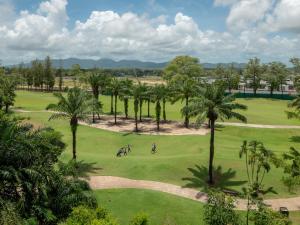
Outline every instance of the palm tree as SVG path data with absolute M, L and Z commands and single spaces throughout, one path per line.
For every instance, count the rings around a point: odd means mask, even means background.
M 114 123 L 117 124 L 117 101 L 119 94 L 120 93 L 122 88 L 122 84 L 120 80 L 116 78 L 113 78 L 111 81 L 109 88 L 112 96 L 114 97 Z
M 180 78 L 170 84 L 170 88 L 172 89 L 173 93 L 172 95 L 176 97 L 173 97 L 172 102 L 173 103 L 177 102 L 179 100 L 185 101 L 185 105 L 182 109 L 181 112 L 184 117 L 185 117 L 184 122 L 185 127 L 188 128 L 189 126 L 189 115 L 187 111 L 186 110 L 188 107 L 190 99 L 196 95 L 198 87 L 198 84 L 196 80 L 192 78 L 188 78 L 187 76 Z
M 151 86 L 147 86 L 147 89 L 145 99 L 147 102 L 147 117 L 150 118 L 150 108 L 151 98 L 152 88 Z
M 90 97 L 87 93 L 78 87 L 74 87 L 68 91 L 66 98 L 60 93 L 54 93 L 54 95 L 58 100 L 58 104 L 52 104 L 48 105 L 46 109 L 54 111 L 54 113 L 50 116 L 49 120 L 56 119 L 69 119 L 72 135 L 72 145 L 73 159 L 76 160 L 76 136 L 78 124 L 78 120 L 86 120 L 91 112 L 91 108 Z
M 128 117 L 128 113 L 129 101 L 133 85 L 133 81 L 128 79 L 124 79 L 126 80 L 121 80 L 121 87 L 122 85 L 121 91 L 119 96 L 121 101 L 125 102 L 124 103 L 124 110 L 126 120 Z
M 247 121 L 246 117 L 233 110 L 240 109 L 245 110 L 248 108 L 244 105 L 240 104 L 234 102 L 235 98 L 232 94 L 225 96 L 225 89 L 224 85 L 210 84 L 206 84 L 205 88 L 200 90 L 200 95 L 192 100 L 190 105 L 183 109 L 188 112 L 190 116 L 197 116 L 197 124 L 202 124 L 206 118 L 210 121 L 210 146 L 209 169 L 209 183 L 214 184 L 213 173 L 214 146 L 215 136 L 215 123 L 217 119 L 222 119 L 220 120 L 235 118 L 241 121 L 245 122 Z
M 147 85 L 143 83 L 144 84 L 139 83 L 138 85 L 140 86 L 139 89 L 140 89 L 139 104 L 139 109 L 140 107 L 139 112 L 140 113 L 139 118 L 140 122 L 142 122 L 142 110 L 143 102 L 146 100 L 147 96 L 147 89 L 148 91 Z
M 131 93 L 132 99 L 133 97 L 134 106 L 134 110 L 135 126 L 135 130 L 137 133 L 138 129 L 138 118 L 139 104 L 140 100 L 139 102 L 140 97 L 143 93 L 143 89 L 141 84 L 140 81 L 137 85 L 133 85 Z
M 160 104 L 163 99 L 165 95 L 165 86 L 163 85 L 157 85 L 153 87 L 153 89 L 151 97 L 152 101 L 155 103 L 155 111 L 156 117 L 157 129 L 159 132 L 160 128 L 160 124 L 161 108 L 161 104 Z

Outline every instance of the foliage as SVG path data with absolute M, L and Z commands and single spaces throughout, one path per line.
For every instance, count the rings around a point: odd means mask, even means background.
M 49 56 L 47 56 L 44 61 L 44 75 L 46 87 L 48 91 L 52 89 L 53 89 L 55 83 L 55 79 L 52 66 L 51 60 Z
M 278 212 L 276 212 L 271 209 L 267 208 L 261 204 L 260 204 L 258 208 L 258 210 L 253 210 L 251 219 L 254 223 L 254 225 L 290 225 L 292 224 L 287 217 Z
M 292 191 L 293 188 L 299 186 L 300 184 L 300 152 L 294 148 L 292 147 L 291 147 L 289 152 L 283 154 L 283 162 L 281 166 L 284 168 L 284 173 L 288 175 L 287 177 L 283 177 L 282 179 L 284 184 L 288 187 L 289 191 Z
M 86 120 L 91 112 L 92 111 L 90 97 L 87 92 L 84 91 L 77 87 L 76 87 L 69 90 L 66 97 L 59 93 L 54 93 L 54 95 L 58 100 L 58 104 L 49 104 L 46 109 L 54 111 L 54 113 L 50 116 L 49 120 L 56 119 L 68 119 L 70 122 L 70 127 L 71 127 L 73 142 L 72 140 L 73 159 L 76 159 L 76 136 L 78 124 L 79 120 Z
M 240 79 L 239 75 L 233 63 L 226 69 L 221 65 L 218 65 L 215 71 L 216 76 L 223 81 L 226 87 L 229 91 L 231 94 L 232 89 L 237 89 Z
M 11 77 L 0 77 L 0 108 L 1 110 L 3 106 L 5 108 L 5 112 L 8 113 L 8 110 L 10 106 L 14 105 L 15 98 L 16 96 L 15 92 L 16 86 L 16 81 Z
M 264 73 L 265 69 L 265 66 L 263 66 L 258 58 L 254 58 L 249 60 L 248 64 L 247 64 L 244 72 L 244 76 L 251 81 L 251 84 L 250 84 L 253 89 L 254 94 L 256 94 L 257 90 L 260 86 L 260 82 Z
M 65 145 L 61 140 L 62 135 L 50 128 L 34 129 L 32 125 L 23 123 L 17 118 L 13 118 L 0 114 L 0 151 L 0 211 L 7 219 L 31 219 L 36 220 L 41 224 L 51 224 L 61 218 L 67 217 L 72 207 L 84 204 L 95 207 L 96 203 L 86 182 L 72 178 L 65 178 L 60 171 L 55 169 L 55 165 L 63 150 Z
M 272 96 L 273 92 L 273 91 L 278 89 L 280 88 L 282 92 L 283 90 L 283 84 L 285 84 L 285 80 L 287 76 L 287 72 L 288 72 L 285 65 L 283 63 L 277 62 L 272 62 L 267 65 L 267 68 L 265 72 L 265 79 L 268 83 L 270 86 L 270 92 Z
M 144 213 L 140 213 L 135 216 L 134 217 L 130 222 L 130 225 L 148 225 L 149 223 L 148 219 L 148 215 Z
M 239 217 L 234 210 L 234 201 L 232 198 L 228 197 L 223 193 L 219 192 L 212 192 L 214 191 L 210 192 L 208 196 L 208 200 L 204 207 L 204 220 L 207 225 L 239 225 L 240 223 L 240 219 Z
M 168 64 L 164 70 L 164 76 L 163 74 L 164 79 L 168 80 L 168 81 L 172 80 L 176 80 L 177 78 L 182 76 L 186 76 L 190 78 L 193 78 L 201 76 L 203 72 L 201 64 L 200 64 L 198 59 L 193 57 L 187 56 L 177 56 Z
M 203 123 L 207 118 L 209 121 L 209 125 L 211 130 L 210 145 L 209 173 L 209 183 L 212 184 L 214 183 L 213 176 L 213 172 L 214 146 L 214 142 L 215 123 L 217 119 L 221 119 L 219 120 L 235 118 L 241 121 L 245 122 L 247 121 L 246 117 L 235 111 L 239 109 L 242 110 L 246 110 L 247 106 L 234 102 L 235 99 L 233 95 L 225 95 L 225 89 L 224 85 L 216 84 L 206 84 L 205 88 L 199 91 L 199 96 L 191 100 L 191 104 L 183 109 L 188 112 L 188 114 L 193 117 L 197 117 L 196 123 L 199 125 Z
M 109 213 L 104 209 L 99 207 L 95 209 L 83 206 L 79 206 L 75 208 L 74 208 L 70 215 L 65 222 L 60 224 L 61 225 L 116 225 L 118 224 L 115 219 L 111 217 Z

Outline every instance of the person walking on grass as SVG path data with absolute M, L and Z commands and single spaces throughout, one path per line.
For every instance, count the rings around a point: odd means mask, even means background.
M 157 147 L 155 143 L 153 143 L 152 146 L 151 153 L 154 154 L 157 152 Z

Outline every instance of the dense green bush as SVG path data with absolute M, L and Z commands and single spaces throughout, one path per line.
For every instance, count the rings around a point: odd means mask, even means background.
M 144 213 L 140 213 L 138 214 L 131 220 L 130 225 L 148 225 L 149 223 L 148 219 L 148 215 Z

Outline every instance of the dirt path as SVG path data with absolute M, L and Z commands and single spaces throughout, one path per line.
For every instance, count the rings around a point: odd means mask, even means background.
M 96 190 L 101 189 L 111 189 L 128 188 L 145 189 L 164 192 L 167 193 L 201 202 L 206 202 L 207 198 L 207 194 L 199 191 L 195 189 L 188 188 L 184 188 L 180 186 L 175 185 L 161 182 L 142 180 L 136 180 L 118 177 L 108 176 L 90 176 L 89 183 L 92 189 Z M 293 198 L 277 199 L 273 199 L 265 200 L 264 202 L 275 210 L 279 210 L 279 207 L 287 207 L 291 211 L 295 211 L 300 210 L 300 197 L 295 197 Z M 246 200 L 238 199 L 236 203 L 236 208 L 239 210 L 246 210 Z

